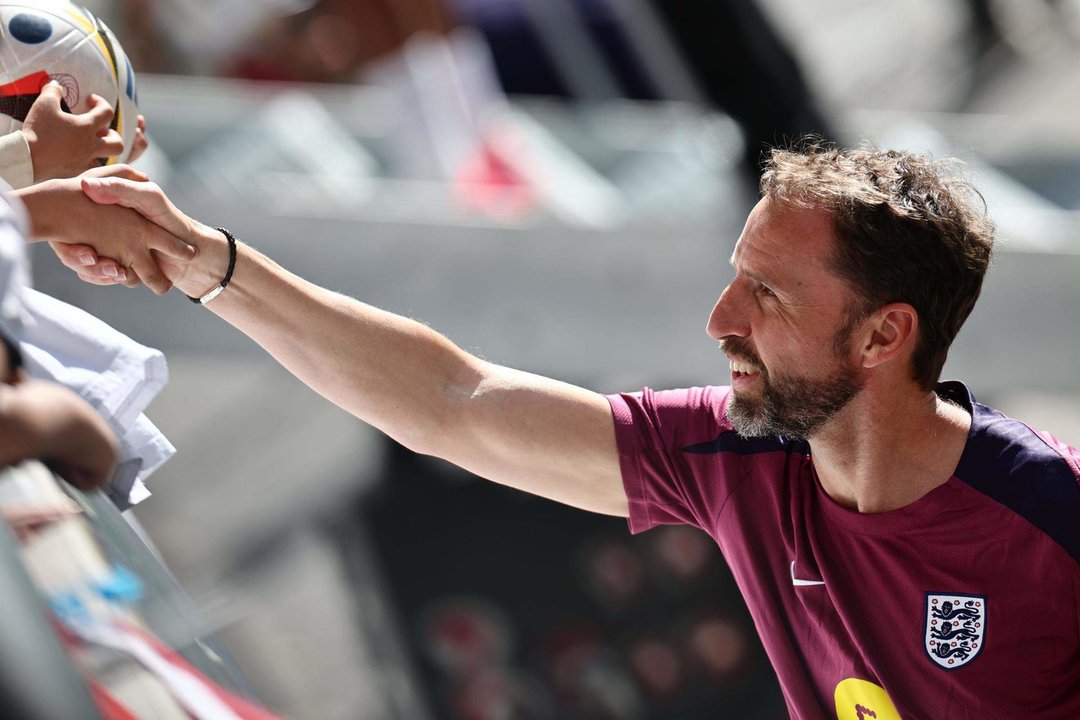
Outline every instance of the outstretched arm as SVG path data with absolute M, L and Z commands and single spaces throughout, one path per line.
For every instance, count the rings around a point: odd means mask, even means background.
M 611 409 L 603 396 L 572 385 L 488 363 L 470 355 L 427 326 L 319 287 L 291 273 L 251 248 L 241 245 L 231 283 L 206 307 L 256 341 L 290 371 L 321 395 L 416 451 L 441 457 L 486 478 L 584 509 L 625 517 L 628 511 L 619 468 Z M 114 178 L 86 178 L 82 187 L 95 202 L 126 204 L 200 249 L 196 260 L 182 265 L 162 258 L 161 267 L 176 287 L 191 296 L 201 296 L 221 281 L 228 264 L 228 246 L 221 234 L 181 214 L 155 185 Z

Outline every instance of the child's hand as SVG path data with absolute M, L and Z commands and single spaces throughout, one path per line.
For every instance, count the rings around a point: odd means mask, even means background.
M 140 114 L 137 118 L 136 134 L 132 144 L 132 148 L 125 162 L 129 164 L 134 163 L 145 151 L 149 145 L 149 141 L 146 132 L 146 124 L 144 116 Z
M 63 89 L 57 82 L 50 82 L 42 90 L 40 95 L 31 107 L 21 130 L 30 148 L 35 183 L 53 178 L 73 177 L 90 168 L 100 165 L 101 159 L 119 155 L 124 151 L 121 135 L 109 127 L 113 117 L 113 110 L 103 98 L 92 94 L 88 99 L 90 109 L 81 115 L 64 112 L 60 104 L 63 97 Z

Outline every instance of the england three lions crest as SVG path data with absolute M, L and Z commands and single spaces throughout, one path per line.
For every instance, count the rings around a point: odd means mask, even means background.
M 943 594 L 927 593 L 925 603 L 925 620 L 924 647 L 932 662 L 947 670 L 954 670 L 971 662 L 982 650 L 986 631 L 987 605 L 985 596 L 958 594 Z

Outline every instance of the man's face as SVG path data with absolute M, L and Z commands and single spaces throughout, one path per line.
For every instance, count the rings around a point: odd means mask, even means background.
M 750 214 L 731 261 L 737 275 L 718 300 L 709 319 L 708 334 L 718 340 L 731 362 L 732 393 L 727 414 L 737 432 L 745 436 L 782 435 L 808 438 L 847 405 L 862 389 L 864 382 L 853 343 L 853 326 L 850 309 L 856 306 L 856 297 L 849 285 L 828 266 L 835 238 L 831 217 L 824 211 L 793 208 L 765 199 Z

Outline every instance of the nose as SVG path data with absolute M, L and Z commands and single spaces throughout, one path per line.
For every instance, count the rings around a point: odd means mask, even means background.
M 710 314 L 707 325 L 707 334 L 712 338 L 718 340 L 733 336 L 746 338 L 749 334 L 749 315 L 739 297 L 739 292 L 733 283 L 726 287 L 718 299 Z

